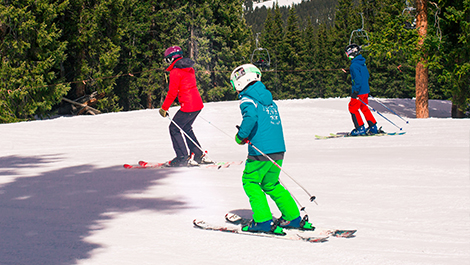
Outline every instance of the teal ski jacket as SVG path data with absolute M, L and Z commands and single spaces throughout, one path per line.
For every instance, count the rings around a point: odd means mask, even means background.
M 240 104 L 240 108 L 243 119 L 239 129 L 238 136 L 242 139 L 246 138 L 255 146 L 265 154 L 283 153 L 286 151 L 281 120 L 276 103 L 274 103 L 271 92 L 267 90 L 264 84 L 260 80 L 247 87 L 239 94 Z M 248 156 L 259 156 L 263 155 L 257 151 L 249 144 L 248 151 Z

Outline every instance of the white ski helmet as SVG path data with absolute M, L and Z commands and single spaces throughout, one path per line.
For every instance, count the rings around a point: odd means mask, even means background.
M 261 72 L 257 67 L 252 64 L 243 64 L 245 65 L 238 66 L 232 73 L 230 77 L 230 82 L 232 83 L 234 90 L 238 91 L 239 92 L 244 90 L 246 86 L 255 81 L 261 81 Z

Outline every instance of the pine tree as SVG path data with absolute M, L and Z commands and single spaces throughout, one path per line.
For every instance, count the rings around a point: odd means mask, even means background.
M 282 78 L 283 72 L 280 71 L 282 66 L 282 59 L 284 27 L 281 14 L 277 4 L 274 9 L 269 10 L 262 35 L 261 43 L 263 48 L 266 48 L 270 54 L 271 60 L 271 71 L 264 73 L 263 77 L 263 81 L 268 88 L 272 93 L 274 98 L 278 99 L 282 98 L 283 84 L 282 85 L 283 76 Z
M 375 31 L 370 31 L 370 36 L 371 44 L 368 48 L 366 54 L 369 63 L 371 95 L 378 97 L 389 97 L 412 98 L 415 94 L 414 82 L 415 78 L 415 70 L 414 68 L 416 55 L 417 35 L 416 31 L 404 28 L 407 17 L 401 15 L 404 8 L 404 4 L 399 3 L 395 0 L 386 0 L 369 7 L 373 16 L 371 22 Z
M 291 8 L 289 11 L 289 15 L 286 27 L 286 33 L 284 36 L 283 50 L 280 57 L 284 63 L 282 65 L 282 70 L 285 71 L 282 82 L 284 84 L 281 96 L 283 98 L 294 98 L 302 96 L 302 77 L 300 73 L 302 63 L 301 62 L 301 50 L 303 46 L 300 29 L 299 30 L 298 18 L 295 9 Z
M 0 103 L 0 123 L 18 121 L 45 116 L 54 104 L 58 103 L 69 88 L 68 85 L 62 84 L 64 72 L 62 70 L 62 64 L 66 57 L 67 42 L 61 39 L 63 32 L 58 26 L 58 19 L 62 16 L 69 1 L 60 2 L 44 0 L 13 1 L 2 1 L 0 8 Z
M 104 111 L 115 111 L 120 109 L 116 103 L 117 99 L 112 92 L 113 87 L 115 83 L 115 74 L 114 69 L 118 62 L 120 49 L 119 44 L 122 36 L 119 27 L 119 19 L 123 18 L 122 11 L 122 2 L 118 1 L 92 1 L 72 0 L 67 8 L 66 14 L 62 20 L 60 25 L 64 31 L 63 39 L 68 42 L 67 59 L 64 63 L 64 68 L 67 73 L 67 81 L 71 83 L 71 89 L 68 95 L 69 98 L 76 99 L 94 93 L 102 94 L 103 98 L 98 103 L 97 108 Z
M 439 86 L 444 88 L 444 92 L 452 101 L 452 117 L 457 118 L 470 117 L 470 88 L 469 90 L 470 79 L 470 0 L 458 1 L 440 0 L 438 4 L 442 14 L 438 30 L 443 33 L 442 42 L 438 43 L 436 54 L 439 55 L 438 61 L 433 68 L 437 68 L 439 82 Z M 436 36 L 430 34 L 429 37 Z
M 206 27 L 201 29 L 197 35 L 199 45 L 200 49 L 197 60 L 198 66 L 198 81 L 203 93 L 203 99 L 207 101 L 213 101 L 233 99 L 236 97 L 229 81 L 231 71 L 237 66 L 248 62 L 244 58 L 249 58 L 249 40 L 250 30 L 246 25 L 245 19 L 243 17 L 243 10 L 239 0 L 218 0 L 208 2 L 204 13 L 199 9 L 197 13 L 200 19 L 211 18 L 207 23 Z M 203 23 L 196 23 L 199 25 Z
M 124 33 L 121 42 L 120 61 L 115 71 L 122 74 L 116 82 L 113 92 L 119 99 L 119 105 L 125 110 L 130 110 L 146 108 L 153 108 L 154 101 L 161 98 L 158 92 L 162 91 L 164 76 L 163 70 L 157 70 L 163 68 L 161 58 L 161 53 L 164 48 L 160 45 L 158 40 L 159 34 L 158 22 L 160 5 L 153 4 L 153 1 L 146 1 L 128 0 L 124 6 L 124 15 L 121 29 Z M 162 14 L 160 19 L 164 19 L 164 14 Z
M 307 70 L 301 73 L 303 81 L 301 86 L 302 88 L 302 95 L 298 95 L 301 97 L 311 97 L 315 98 L 321 96 L 315 91 L 318 91 L 318 83 L 319 75 L 317 71 L 319 64 L 317 60 L 319 53 L 318 36 L 313 24 L 312 21 L 309 20 L 306 28 L 302 31 L 303 45 L 300 51 L 299 50 L 302 65 L 301 68 Z

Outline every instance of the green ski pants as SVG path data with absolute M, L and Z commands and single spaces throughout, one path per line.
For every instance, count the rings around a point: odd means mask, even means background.
M 280 169 L 270 161 L 258 161 L 247 159 L 242 179 L 243 187 L 248 197 L 253 213 L 253 218 L 256 223 L 268 221 L 273 219 L 267 200 L 266 194 L 270 196 L 281 212 L 284 220 L 290 221 L 300 216 L 300 212 L 294 200 L 290 194 L 279 182 Z M 282 166 L 283 160 L 275 160 L 278 165 Z

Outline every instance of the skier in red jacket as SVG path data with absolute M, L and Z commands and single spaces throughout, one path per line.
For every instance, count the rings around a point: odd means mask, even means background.
M 198 115 L 204 106 L 196 84 L 195 71 L 193 67 L 194 63 L 190 58 L 183 58 L 183 53 L 181 48 L 177 46 L 173 46 L 165 50 L 164 57 L 169 66 L 166 70 L 170 72 L 169 79 L 169 90 L 163 104 L 158 112 L 164 117 L 168 116 L 168 109 L 177 97 L 181 107 L 173 117 L 172 122 L 169 127 L 170 134 L 173 146 L 176 156 L 173 160 L 169 161 L 169 166 L 187 166 L 190 159 L 190 155 L 194 153 L 194 161 L 198 163 L 211 163 L 202 151 L 193 130 L 192 125 Z M 184 131 L 186 140 L 185 142 L 180 131 L 180 127 Z

